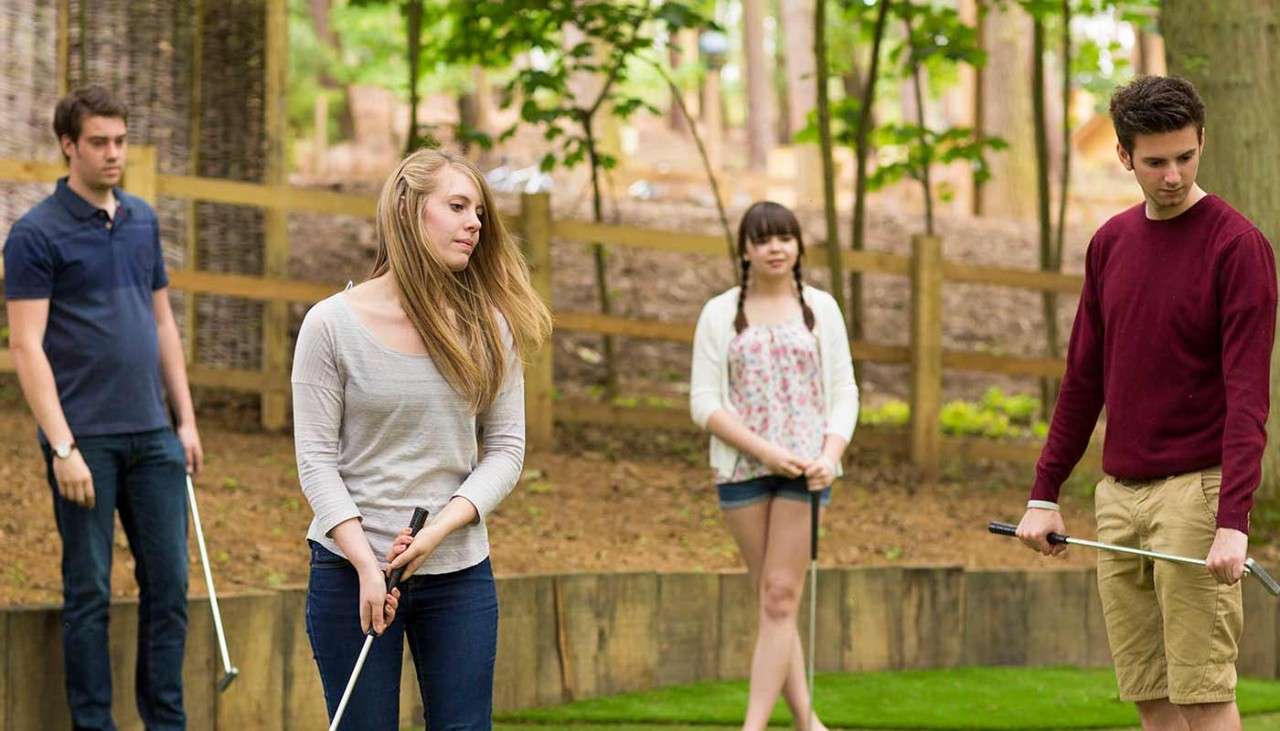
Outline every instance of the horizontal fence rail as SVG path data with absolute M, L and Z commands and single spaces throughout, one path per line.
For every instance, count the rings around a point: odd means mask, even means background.
M 913 383 L 940 384 L 943 370 L 1054 378 L 1062 376 L 1066 363 L 1061 359 L 942 349 L 940 321 L 928 321 L 929 302 L 941 302 L 939 287 L 922 285 L 920 281 L 993 286 L 1078 295 L 1083 279 L 1078 275 L 975 265 L 941 259 L 941 246 L 915 246 L 911 255 L 874 251 L 842 251 L 844 267 L 851 272 L 909 277 L 912 289 L 912 341 L 904 345 L 851 341 L 854 360 L 911 366 Z M 158 196 L 254 207 L 277 212 L 302 212 L 371 218 L 376 210 L 375 197 L 299 188 L 283 184 L 265 184 L 159 173 L 154 148 L 133 146 L 126 169 L 125 186 L 152 203 Z M 522 233 L 537 290 L 551 302 L 550 247 L 552 239 L 681 254 L 728 256 L 724 237 L 554 218 L 545 194 L 523 196 L 519 212 L 505 214 L 512 229 Z M 551 407 L 529 410 L 530 446 L 549 446 L 554 420 L 664 427 L 690 424 L 685 410 L 617 408 L 604 404 L 554 402 L 550 348 L 544 348 L 526 373 L 529 403 Z M 217 273 L 197 270 L 174 270 L 169 274 L 172 288 L 196 294 L 238 297 L 281 306 L 287 303 L 314 303 L 341 289 L 343 284 L 292 280 L 285 277 Z M 556 311 L 553 319 L 558 330 L 686 343 L 692 342 L 695 324 L 574 311 Z M 258 393 L 277 400 L 288 397 L 288 374 L 274 354 L 274 366 L 255 370 L 230 370 L 190 363 L 190 381 L 197 385 Z M 916 463 L 933 470 L 942 454 L 1006 454 L 1025 461 L 1039 447 L 1023 445 L 988 450 L 938 438 L 936 427 L 913 430 L 908 452 Z M 0 183 L 50 183 L 66 173 L 63 164 L 0 158 Z M 264 342 L 272 355 L 287 347 L 285 320 L 277 315 L 264 320 Z M 941 388 L 913 388 L 912 414 L 937 414 Z M 12 354 L 0 349 L 0 370 L 13 371 Z M 268 424 L 264 408 L 264 426 L 279 428 L 284 425 L 277 408 Z M 811 265 L 826 267 L 826 257 L 814 256 Z

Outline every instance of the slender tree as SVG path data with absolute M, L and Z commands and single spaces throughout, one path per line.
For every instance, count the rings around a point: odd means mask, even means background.
M 920 56 L 913 27 L 914 11 L 914 0 L 903 0 L 903 19 L 909 52 L 908 57 L 917 117 L 917 126 L 923 143 L 927 131 L 923 85 L 922 60 Z M 918 168 L 918 180 L 922 186 L 925 210 L 925 233 L 930 236 L 935 234 L 932 190 L 930 169 L 933 161 L 933 151 L 930 145 L 922 144 L 920 148 L 922 156 Z
M 1051 204 L 1047 114 L 1046 110 L 1045 55 L 1045 28 L 1043 18 L 1038 14 L 1032 13 L 1031 87 L 1032 117 L 1035 146 L 1038 231 L 1039 237 L 1039 255 L 1041 270 L 1049 269 L 1053 259 L 1053 235 L 1051 217 Z M 1042 292 L 1042 311 L 1050 355 L 1056 357 L 1057 331 L 1056 302 L 1051 292 Z M 1056 397 L 1053 379 L 1044 376 L 1040 383 L 1042 406 L 1047 412 Z
M 1280 243 L 1280 124 L 1280 64 L 1275 63 L 1280 35 L 1280 4 L 1250 0 L 1164 0 L 1160 17 L 1170 71 L 1194 82 L 1206 105 L 1206 151 L 1199 168 L 1198 181 L 1207 190 L 1215 192 L 1251 219 L 1274 246 Z M 1280 409 L 1273 406 L 1267 426 L 1269 448 L 1264 452 L 1261 496 L 1273 500 L 1280 496 Z M 1271 404 L 1280 404 L 1280 348 L 1275 349 L 1271 359 Z
M 847 312 L 843 286 L 843 265 L 835 194 L 834 167 L 829 96 L 829 64 L 826 46 L 826 10 L 827 0 L 816 0 L 814 7 L 814 56 L 816 60 L 817 92 L 816 105 L 823 184 L 823 200 L 826 225 L 828 258 L 831 292 L 842 312 Z
M 748 164 L 751 169 L 759 171 L 766 167 L 768 154 L 773 142 L 774 126 L 771 74 L 764 46 L 764 0 L 742 0 L 743 12 L 743 56 L 745 61 L 747 102 Z
M 870 148 L 870 135 L 873 125 L 873 112 L 876 83 L 879 77 L 881 49 L 892 0 L 880 0 L 876 14 L 867 74 L 861 91 L 854 142 L 856 159 L 851 241 L 851 248 L 856 251 L 865 250 L 866 226 L 866 199 L 868 183 L 867 167 Z M 862 339 L 864 318 L 861 272 L 855 272 L 850 275 L 850 335 L 855 340 Z

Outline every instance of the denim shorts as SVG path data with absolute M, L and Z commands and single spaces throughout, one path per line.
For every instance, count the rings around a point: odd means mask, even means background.
M 781 498 L 805 502 L 811 500 L 805 477 L 791 478 L 775 475 L 767 475 L 738 482 L 722 483 L 716 485 L 721 509 L 726 510 L 742 507 L 766 500 Z M 819 492 L 821 506 L 826 507 L 830 503 L 832 487 L 828 486 Z

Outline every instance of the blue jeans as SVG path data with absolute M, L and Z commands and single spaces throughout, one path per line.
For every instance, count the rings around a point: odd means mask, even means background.
M 91 473 L 95 496 L 95 506 L 90 510 L 64 499 L 58 490 L 49 447 L 42 444 L 58 530 L 62 540 L 63 616 L 63 647 L 67 697 L 75 729 L 115 730 L 111 714 L 112 685 L 108 643 L 108 613 L 115 513 L 117 509 L 136 563 L 135 575 L 140 591 L 137 637 L 136 700 L 140 716 L 149 731 L 186 728 L 182 694 L 182 671 L 187 625 L 187 500 L 184 451 L 171 428 L 138 433 L 84 437 L 76 443 Z
M 413 576 L 400 584 L 401 597 L 395 619 L 382 635 L 375 638 L 343 716 L 341 730 L 394 731 L 399 728 L 400 685 L 405 638 L 410 646 L 429 731 L 487 731 L 491 729 L 493 676 L 497 639 L 498 604 L 489 558 L 478 564 L 449 574 Z M 330 720 L 334 715 L 365 639 L 358 620 L 359 582 L 357 570 L 343 558 L 312 542 L 312 555 L 306 607 L 306 626 L 321 678 Z

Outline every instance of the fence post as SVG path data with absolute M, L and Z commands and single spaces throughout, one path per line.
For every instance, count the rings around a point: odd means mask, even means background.
M 530 450 L 548 450 L 552 447 L 554 422 L 553 405 L 553 342 L 548 340 L 539 351 L 530 355 L 525 368 L 526 438 Z M 526 193 L 521 196 L 520 218 L 526 258 L 530 266 L 533 287 L 550 308 L 552 302 L 551 267 L 551 235 L 552 221 L 549 193 Z
M 129 147 L 125 165 L 124 188 L 131 194 L 141 198 L 154 208 L 157 198 L 157 152 L 155 146 L 145 145 L 134 145 Z
M 267 7 L 265 122 L 268 142 L 265 181 L 269 185 L 287 184 L 286 150 L 287 132 L 286 120 L 288 47 L 288 18 L 285 0 L 269 0 Z M 266 380 L 260 401 L 261 424 L 264 429 L 274 431 L 282 430 L 287 424 L 289 405 L 288 373 L 288 305 L 284 302 L 269 302 L 263 305 L 262 339 L 262 370 Z M 287 277 L 289 251 L 288 214 L 284 208 L 272 207 L 265 211 L 264 277 Z
M 910 454 L 913 464 L 924 472 L 927 479 L 937 478 L 940 460 L 940 433 L 939 420 L 942 386 L 942 255 L 941 240 L 934 236 L 918 235 L 912 238 L 911 285 L 911 431 Z

